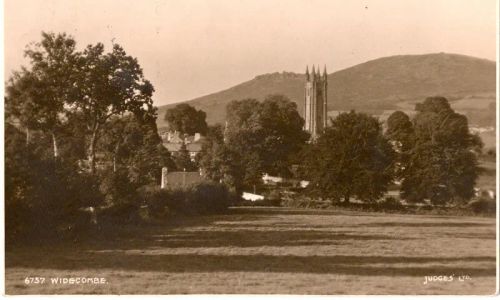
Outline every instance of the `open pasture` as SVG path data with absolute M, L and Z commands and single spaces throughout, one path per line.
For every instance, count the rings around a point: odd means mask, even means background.
M 226 215 L 190 218 L 176 218 L 166 224 L 133 228 L 124 227 L 112 236 L 50 246 L 9 248 L 6 253 L 6 294 L 114 294 L 183 294 L 187 293 L 290 294 L 494 294 L 496 289 L 495 270 L 496 261 L 495 218 L 407 215 L 339 211 L 274 208 L 234 208 Z M 50 284 L 50 277 L 104 277 L 106 284 Z M 453 281 L 426 282 L 425 276 L 453 276 Z M 45 277 L 45 284 L 25 283 L 25 277 Z

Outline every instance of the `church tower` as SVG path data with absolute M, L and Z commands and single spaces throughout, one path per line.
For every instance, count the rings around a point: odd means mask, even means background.
M 320 74 L 319 65 L 316 72 L 314 65 L 313 65 L 311 74 L 309 74 L 309 70 L 306 66 L 305 99 L 305 105 L 304 114 L 305 124 L 304 129 L 311 134 L 311 139 L 314 140 L 322 133 L 327 124 L 327 78 L 326 65 L 324 68 L 323 75 Z

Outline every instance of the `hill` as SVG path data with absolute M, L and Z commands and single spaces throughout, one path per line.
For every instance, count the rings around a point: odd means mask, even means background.
M 495 126 L 495 116 L 496 64 L 492 61 L 462 55 L 439 53 L 438 54 L 390 56 L 369 61 L 328 75 L 328 107 L 329 111 L 354 109 L 380 115 L 396 109 L 413 110 L 414 104 L 428 96 L 439 95 L 448 97 L 455 109 L 467 115 L 473 124 L 480 126 Z M 284 94 L 296 103 L 301 114 L 303 110 L 303 90 L 305 78 L 303 74 L 285 72 L 260 75 L 251 80 L 225 90 L 191 100 L 186 102 L 207 113 L 207 121 L 212 124 L 225 121 L 225 106 L 234 99 L 254 98 L 262 100 L 269 94 Z M 166 126 L 163 118 L 165 111 L 176 104 L 159 107 L 158 127 Z

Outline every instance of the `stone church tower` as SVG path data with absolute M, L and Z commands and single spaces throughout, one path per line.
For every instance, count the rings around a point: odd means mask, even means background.
M 320 73 L 319 66 L 316 74 L 314 64 L 310 75 L 309 72 L 308 67 L 306 67 L 305 99 L 305 107 L 304 114 L 305 124 L 304 129 L 311 134 L 311 140 L 315 140 L 323 131 L 327 124 L 327 80 L 326 65 L 322 76 Z

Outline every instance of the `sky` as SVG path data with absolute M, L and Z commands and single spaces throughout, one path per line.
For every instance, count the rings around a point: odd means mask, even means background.
M 113 41 L 123 46 L 127 53 L 138 58 L 146 76 L 155 86 L 154 103 L 159 105 L 188 100 L 228 88 L 265 73 L 286 71 L 304 73 L 306 65 L 326 65 L 329 73 L 380 57 L 405 54 L 419 54 L 443 52 L 455 53 L 496 60 L 496 0 L 490 0 L 250 0 L 4 0 L 5 79 L 22 65 L 29 65 L 22 54 L 28 43 L 40 41 L 42 31 L 65 32 L 75 37 L 79 49 L 101 41 L 109 50 Z

